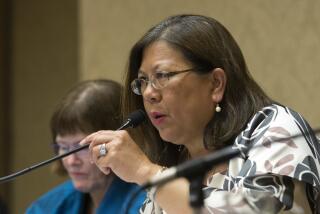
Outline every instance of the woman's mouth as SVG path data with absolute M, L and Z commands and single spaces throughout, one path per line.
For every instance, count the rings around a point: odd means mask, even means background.
M 77 172 L 73 172 L 69 174 L 71 175 L 69 176 L 76 178 L 82 178 L 86 177 L 86 174 L 84 173 Z
M 151 120 L 153 124 L 157 126 L 157 125 L 161 125 L 164 121 L 166 117 L 166 115 L 159 112 L 151 112 L 150 115 Z

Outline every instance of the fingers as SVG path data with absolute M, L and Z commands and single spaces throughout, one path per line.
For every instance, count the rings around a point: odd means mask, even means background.
M 111 169 L 114 174 L 115 174 L 124 180 L 130 182 L 135 182 L 139 181 L 139 176 L 144 175 L 146 170 L 143 170 L 150 162 L 147 157 L 142 150 L 138 147 L 134 141 L 130 136 L 127 131 L 122 130 L 120 131 L 101 131 L 93 133 L 86 137 L 80 144 L 89 144 L 91 162 L 96 164 L 99 169 L 105 174 L 109 174 Z
M 111 169 L 108 167 L 104 167 L 106 168 L 100 167 L 98 165 L 98 167 L 100 170 L 101 171 L 106 175 L 110 174 L 111 173 Z
M 111 135 L 112 131 L 104 131 L 106 130 L 102 131 L 95 132 L 91 134 L 86 137 L 78 144 L 83 145 L 89 144 L 90 156 L 90 162 L 93 163 L 97 163 L 96 159 L 101 156 L 105 156 L 106 155 L 108 150 L 107 151 L 106 145 L 112 138 L 108 137 Z M 98 153 L 92 151 L 94 147 L 98 147 Z
M 107 154 L 106 143 L 101 143 L 103 144 L 99 144 L 99 157 L 105 156 Z
M 92 151 L 92 148 L 98 145 L 105 144 L 112 140 L 112 131 L 100 131 L 93 133 L 84 138 L 79 144 L 82 145 L 90 144 L 89 146 L 89 150 Z M 105 146 L 101 147 L 100 145 L 101 150 L 100 155 L 106 155 L 106 153 L 107 151 Z M 90 153 L 92 153 L 91 151 Z
M 99 163 L 98 162 L 99 159 L 107 157 L 108 153 L 110 149 L 110 144 L 106 143 L 100 143 L 102 144 L 99 144 L 91 146 L 90 145 L 91 149 L 90 147 L 90 152 L 92 159 L 95 163 Z
M 81 145 L 90 144 L 91 147 L 97 144 L 100 144 L 104 142 L 102 141 L 107 141 L 103 143 L 107 143 L 108 140 L 109 142 L 112 138 L 111 139 L 112 133 L 115 131 L 106 131 L 105 130 L 101 131 L 95 132 L 89 135 L 85 138 L 79 143 Z
M 109 165 L 110 163 L 108 155 L 108 144 L 104 143 L 93 146 L 92 147 L 90 151 L 91 161 L 91 162 L 97 165 L 98 168 L 105 174 L 109 174 L 111 170 L 111 168 Z
M 113 134 L 114 136 L 113 132 L 109 131 L 99 131 L 87 137 L 87 140 L 90 141 L 90 146 L 89 146 L 91 157 L 92 160 L 97 164 L 99 164 L 98 160 L 102 158 L 102 157 L 106 157 L 108 152 L 110 151 L 110 144 L 113 140 L 114 139 Z

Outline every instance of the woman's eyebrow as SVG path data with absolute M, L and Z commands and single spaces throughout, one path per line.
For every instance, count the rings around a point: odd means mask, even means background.
M 157 71 L 162 69 L 158 69 L 161 67 L 161 64 L 157 64 L 153 66 L 152 65 L 151 72 L 151 73 L 155 73 Z M 138 71 L 138 75 L 143 75 L 147 76 L 146 72 L 142 71 L 144 70 L 139 69 Z
M 144 71 L 140 70 L 138 72 L 138 76 L 141 75 L 146 76 L 146 73 Z

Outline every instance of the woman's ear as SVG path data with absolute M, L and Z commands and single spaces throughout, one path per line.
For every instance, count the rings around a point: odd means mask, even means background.
M 213 88 L 212 93 L 212 98 L 213 102 L 217 103 L 221 102 L 222 99 L 224 94 L 227 80 L 227 78 L 226 74 L 224 70 L 220 68 L 215 68 L 215 69 L 211 71 L 211 79 Z

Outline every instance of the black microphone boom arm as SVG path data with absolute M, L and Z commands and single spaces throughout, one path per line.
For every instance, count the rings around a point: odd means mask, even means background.
M 42 166 L 44 166 L 52 162 L 63 158 L 69 155 L 77 152 L 81 150 L 85 149 L 89 147 L 89 144 L 87 144 L 63 154 L 59 155 L 56 156 L 45 161 L 39 163 L 7 176 L 1 177 L 0 179 L 0 183 L 3 183 L 11 180 L 19 176 L 27 173 Z M 133 112 L 129 115 L 127 119 L 117 130 L 121 130 L 125 129 L 129 127 L 133 128 L 141 124 L 145 119 L 146 118 L 144 113 L 142 110 L 138 110 Z

